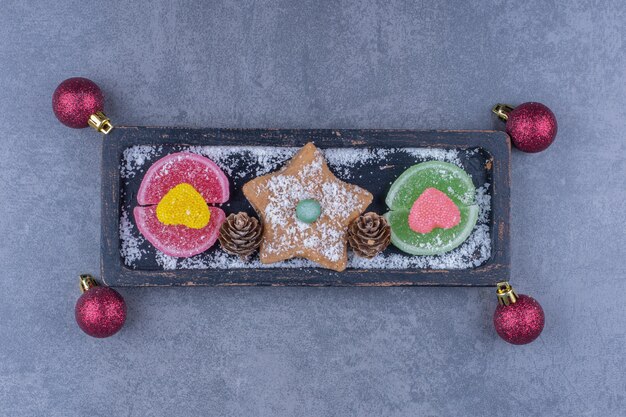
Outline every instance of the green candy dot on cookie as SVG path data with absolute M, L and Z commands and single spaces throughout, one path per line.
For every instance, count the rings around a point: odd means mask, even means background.
M 296 207 L 296 215 L 297 219 L 305 223 L 309 224 L 314 222 L 318 219 L 321 214 L 321 205 L 317 200 L 313 199 L 306 199 L 299 202 Z
M 429 161 L 412 166 L 402 173 L 392 185 L 385 200 L 390 210 L 385 216 L 391 226 L 391 240 L 394 245 L 404 252 L 414 255 L 433 255 L 445 253 L 457 247 L 469 237 L 477 221 L 478 213 L 478 207 L 475 202 L 475 188 L 471 178 L 464 170 L 452 164 L 440 161 Z M 434 188 L 442 192 L 454 202 L 459 209 L 461 217 L 460 221 L 456 226 L 447 229 L 437 228 L 428 233 L 418 233 L 409 227 L 409 214 L 414 202 L 429 188 Z

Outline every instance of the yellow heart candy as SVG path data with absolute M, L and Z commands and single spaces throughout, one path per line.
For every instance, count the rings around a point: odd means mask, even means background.
M 209 222 L 211 214 L 207 204 L 201 195 L 192 185 L 185 183 L 181 183 L 170 190 L 161 200 L 158 204 L 156 210 L 156 214 L 159 221 L 166 225 L 183 225 L 189 228 L 198 229 L 204 228 Z

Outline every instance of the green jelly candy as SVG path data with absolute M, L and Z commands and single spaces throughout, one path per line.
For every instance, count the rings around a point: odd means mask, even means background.
M 452 164 L 439 161 L 430 161 L 415 165 L 409 168 L 392 184 L 385 201 L 390 210 L 385 216 L 391 226 L 391 240 L 394 245 L 404 252 L 414 255 L 433 255 L 445 253 L 457 247 L 466 240 L 471 233 L 477 221 L 478 215 L 478 207 L 475 202 L 475 195 L 476 191 L 471 178 L 464 170 Z M 431 187 L 442 191 L 459 207 L 461 219 L 459 224 L 449 229 L 438 228 L 424 234 L 413 231 L 408 225 L 408 217 L 414 202 L 426 189 Z
M 317 200 L 313 199 L 306 199 L 299 202 L 296 207 L 296 215 L 297 219 L 305 223 L 309 224 L 314 222 L 318 219 L 321 214 L 321 205 Z

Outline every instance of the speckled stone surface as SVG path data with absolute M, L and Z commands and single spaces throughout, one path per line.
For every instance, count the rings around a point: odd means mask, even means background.
M 626 240 L 626 72 L 626 3 L 618 0 L 598 2 L 316 1 L 197 2 L 186 6 L 163 1 L 87 5 L 84 1 L 48 2 L 3 1 L 0 22 L 0 414 L 8 416 L 490 416 L 622 416 L 626 405 L 626 312 L 623 300 Z M 85 336 L 74 323 L 73 308 L 78 295 L 77 274 L 99 271 L 100 137 L 88 130 L 71 130 L 57 123 L 51 110 L 51 93 L 61 80 L 78 74 L 95 80 L 106 93 L 107 113 L 115 123 L 204 127 L 408 128 L 482 129 L 502 126 L 489 113 L 495 102 L 541 101 L 559 117 L 559 135 L 550 149 L 534 156 L 515 152 L 512 158 L 512 284 L 541 301 L 547 317 L 543 335 L 530 346 L 515 347 L 500 341 L 490 320 L 496 303 L 492 289 L 396 288 L 252 288 L 122 289 L 129 308 L 127 325 L 111 339 L 97 340 Z

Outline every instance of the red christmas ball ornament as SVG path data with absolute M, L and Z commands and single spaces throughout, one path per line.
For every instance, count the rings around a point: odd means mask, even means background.
M 88 79 L 80 77 L 68 78 L 60 84 L 53 93 L 52 102 L 52 106 L 54 113 L 59 121 L 65 125 L 72 128 L 84 128 L 90 126 L 102 133 L 108 134 L 113 127 L 108 118 L 103 112 L 104 100 L 104 96 L 100 88 L 92 81 Z
M 496 331 L 500 337 L 509 343 L 517 345 L 527 344 L 535 340 L 541 333 L 544 327 L 545 319 L 543 310 L 541 306 L 536 300 L 529 296 L 521 294 L 518 296 L 508 282 L 498 282 L 496 291 L 499 304 L 495 311 L 493 320 Z
M 506 132 L 510 136 L 514 146 L 525 152 L 534 153 L 542 151 L 549 147 L 555 139 L 558 128 L 556 117 L 548 107 L 540 103 L 532 102 L 526 102 L 514 108 L 505 104 L 497 104 L 492 110 L 500 119 L 506 122 Z
M 99 286 L 95 280 L 91 275 L 80 275 L 80 286 L 83 293 L 77 301 L 75 308 L 75 316 L 78 326 L 87 334 L 93 337 L 100 338 L 105 338 L 113 335 L 119 331 L 125 322 L 127 309 L 123 297 L 116 291 L 111 288 Z

